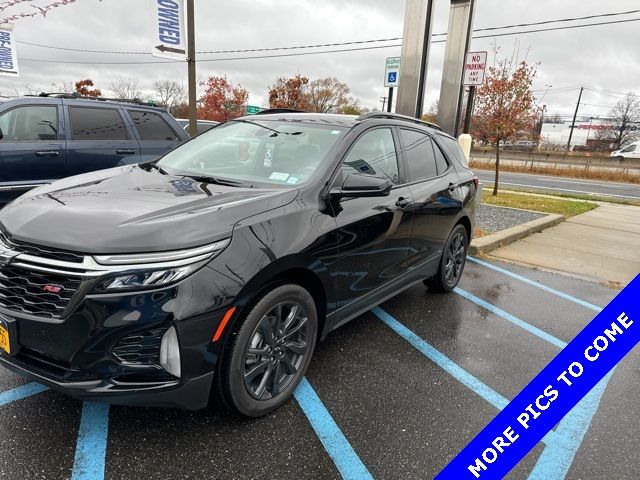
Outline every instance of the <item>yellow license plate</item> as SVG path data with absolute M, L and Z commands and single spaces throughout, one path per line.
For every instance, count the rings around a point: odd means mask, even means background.
M 0 325 L 0 348 L 6 352 L 7 354 L 11 353 L 9 336 L 9 332 L 8 331 L 4 326 Z

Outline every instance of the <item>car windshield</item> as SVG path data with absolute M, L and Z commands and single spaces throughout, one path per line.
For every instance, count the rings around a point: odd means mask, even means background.
M 243 120 L 230 121 L 197 137 L 164 156 L 157 164 L 164 171 L 171 174 L 231 180 L 252 185 L 258 184 L 279 185 L 292 187 L 303 182 L 312 175 L 328 152 L 344 132 L 344 128 L 304 122 L 260 120 Z

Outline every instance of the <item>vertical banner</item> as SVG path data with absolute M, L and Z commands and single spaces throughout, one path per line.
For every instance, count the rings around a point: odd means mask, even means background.
M 152 54 L 157 57 L 186 60 L 187 42 L 185 30 L 184 0 L 155 0 L 157 12 L 156 19 L 156 23 L 154 27 L 155 36 Z
M 7 76 L 15 78 L 19 77 L 17 58 L 13 28 L 13 24 L 9 23 L 0 24 L 0 76 Z

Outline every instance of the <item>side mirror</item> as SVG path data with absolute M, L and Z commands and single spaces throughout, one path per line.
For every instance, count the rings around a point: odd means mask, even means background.
M 345 179 L 340 189 L 332 189 L 330 193 L 331 197 L 336 199 L 345 198 L 376 197 L 388 196 L 394 184 L 387 178 L 378 177 L 369 175 L 357 174 L 350 174 Z

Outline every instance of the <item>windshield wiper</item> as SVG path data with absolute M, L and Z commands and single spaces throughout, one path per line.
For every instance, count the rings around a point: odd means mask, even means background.
M 253 188 L 253 185 L 242 182 L 229 179 L 216 177 L 212 176 L 203 175 L 179 174 L 178 175 L 184 178 L 191 179 L 198 182 L 215 184 L 227 186 Z
M 160 173 L 164 175 L 169 175 L 169 173 L 167 172 L 161 167 L 154 162 L 152 162 L 144 164 L 144 166 L 148 166 L 155 169 Z
M 233 119 L 235 120 L 230 120 L 230 122 L 237 122 L 249 124 L 254 125 L 273 132 L 276 134 L 272 136 L 281 135 L 300 135 L 304 132 L 282 132 L 253 121 L 241 119 Z

